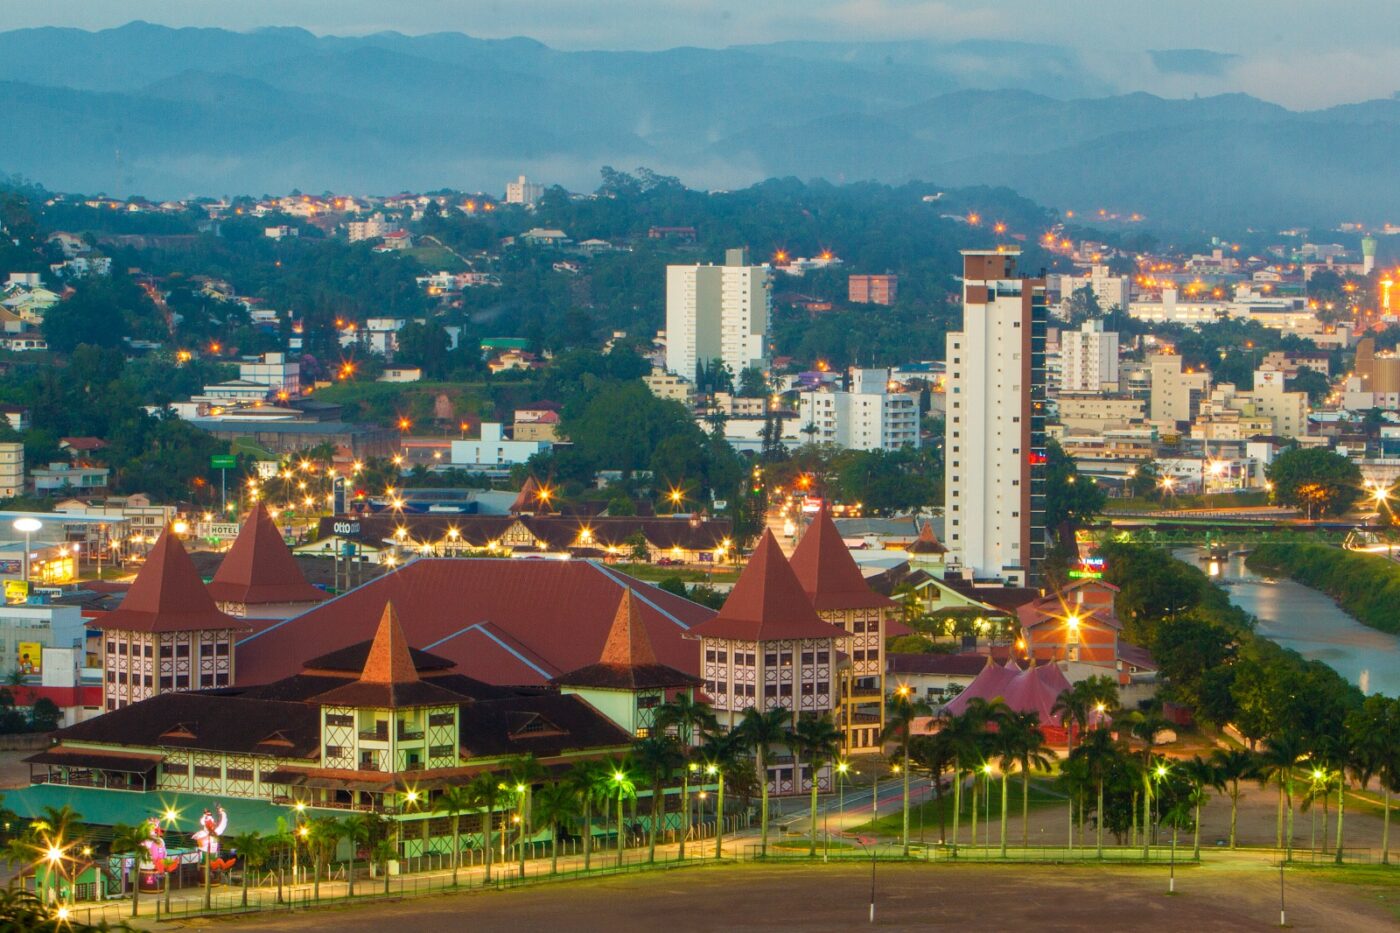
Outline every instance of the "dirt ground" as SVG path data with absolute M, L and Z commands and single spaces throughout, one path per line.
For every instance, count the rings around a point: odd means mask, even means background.
M 221 921 L 231 930 L 369 933 L 394 927 L 418 932 L 510 930 L 635 931 L 843 930 L 868 926 L 870 875 L 864 863 L 823 866 L 731 866 L 617 878 L 516 891 L 446 896 L 358 909 L 335 910 L 253 921 Z M 1261 865 L 1191 868 L 1177 872 L 1177 895 L 1167 896 L 1167 869 L 1044 866 L 902 865 L 879 865 L 876 877 L 876 924 L 885 929 L 964 929 L 1119 930 L 1130 929 L 1226 931 L 1278 929 L 1279 874 Z M 1357 931 L 1393 929 L 1400 925 L 1400 884 L 1372 872 L 1343 884 L 1318 870 L 1290 870 L 1286 891 L 1289 926 L 1299 930 Z

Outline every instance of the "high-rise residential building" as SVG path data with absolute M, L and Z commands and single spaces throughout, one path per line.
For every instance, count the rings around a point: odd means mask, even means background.
M 889 450 L 919 446 L 919 393 L 902 391 L 898 383 L 891 383 L 889 369 L 853 369 L 849 390 L 823 386 L 801 393 L 799 400 L 799 433 L 810 442 L 835 445 L 844 449 Z
M 1128 311 L 1131 292 L 1131 285 L 1129 277 L 1113 273 L 1106 265 L 1095 264 L 1091 266 L 1089 272 L 1081 276 L 1064 275 L 1060 277 L 1061 298 L 1066 301 L 1077 291 L 1087 287 L 1093 294 L 1100 309 L 1105 312 L 1115 307 L 1124 311 Z
M 1063 331 L 1060 336 L 1060 356 L 1061 360 L 1059 388 L 1064 392 L 1096 392 L 1117 390 L 1119 378 L 1119 335 L 1112 331 L 1105 331 L 1101 320 L 1086 320 L 1077 331 Z
M 947 336 L 947 413 L 946 417 L 947 513 L 945 532 L 948 569 L 976 579 L 999 579 L 1018 587 L 1037 584 L 1045 549 L 1045 346 L 1047 315 L 1044 280 L 1018 276 L 1015 265 L 1019 250 L 965 250 L 963 256 L 963 329 Z
M 1188 422 L 1193 420 L 1198 412 L 1202 399 L 1209 394 L 1209 374 L 1204 372 L 1183 371 L 1183 361 L 1181 356 L 1173 354 L 1157 354 L 1150 357 L 1151 373 L 1151 386 L 1149 404 L 1149 418 L 1155 422 Z
M 848 280 L 848 300 L 852 303 L 867 303 L 888 306 L 893 305 L 897 294 L 898 276 L 891 274 L 881 274 L 879 275 L 849 275 Z
M 23 494 L 25 485 L 24 472 L 24 445 L 20 442 L 1 442 L 0 447 L 0 498 L 12 498 Z
M 516 181 L 508 182 L 506 186 L 505 197 L 505 203 L 512 204 L 532 205 L 544 195 L 544 185 L 528 182 L 526 175 L 521 174 Z
M 725 265 L 675 265 L 667 267 L 666 298 L 666 369 L 686 379 L 696 379 L 698 368 L 719 359 L 736 378 L 748 367 L 767 367 L 767 332 L 772 302 L 771 271 L 767 265 L 751 265 L 747 248 L 726 250 Z

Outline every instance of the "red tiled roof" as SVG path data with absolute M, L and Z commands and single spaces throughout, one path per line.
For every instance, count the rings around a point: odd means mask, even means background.
M 573 686 L 591 686 L 629 690 L 669 686 L 683 686 L 699 682 L 696 678 L 670 667 L 658 663 L 638 610 L 638 603 L 631 588 L 626 588 L 598 663 L 556 678 L 555 683 Z
M 819 611 L 894 607 L 894 601 L 873 591 L 866 582 L 823 504 L 799 542 L 791 557 L 791 568 L 815 609 Z
M 696 628 L 696 633 L 705 637 L 755 641 L 793 639 L 846 638 L 845 630 L 821 620 L 771 532 L 766 530 L 717 616 Z
M 76 436 L 60 438 L 60 445 L 79 452 L 88 452 L 106 448 L 108 445 L 106 441 L 92 436 Z
M 168 528 L 162 533 L 117 609 L 98 619 L 95 624 L 101 629 L 148 632 L 166 632 L 232 629 L 248 630 L 248 623 L 219 611 L 187 553 Z
M 713 611 L 593 562 L 492 559 L 420 558 L 289 620 L 279 622 L 241 641 L 237 647 L 238 684 L 262 684 L 298 673 L 303 660 L 373 636 L 387 601 L 391 601 L 410 644 L 455 662 L 458 672 L 489 684 L 522 685 L 546 683 L 555 676 L 597 662 L 610 633 L 624 589 L 630 587 L 657 661 L 691 675 L 699 674 L 699 646 L 683 637 L 692 627 L 711 617 Z
M 461 702 L 462 696 L 445 688 L 420 679 L 403 630 L 391 602 L 385 604 L 377 630 L 359 677 L 355 682 L 337 687 L 317 697 L 316 701 L 323 705 L 371 706 L 390 708 L 414 705 L 454 705 Z
M 224 558 L 207 589 L 217 602 L 254 605 L 321 602 L 328 597 L 326 593 L 308 584 L 276 525 L 262 504 L 258 502 L 247 518 L 232 546 Z
M 548 512 L 548 502 L 539 498 L 541 486 L 533 475 L 528 475 L 516 498 L 508 510 L 512 514 L 543 512 Z
M 918 538 L 906 548 L 908 553 L 925 554 L 937 554 L 946 553 L 948 549 L 937 538 L 932 529 L 932 523 L 926 521 L 921 528 Z

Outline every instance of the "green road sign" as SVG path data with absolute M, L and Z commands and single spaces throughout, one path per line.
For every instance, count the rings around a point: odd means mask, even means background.
M 235 469 L 237 466 L 237 458 L 233 455 L 212 455 L 210 458 L 210 465 L 211 469 Z

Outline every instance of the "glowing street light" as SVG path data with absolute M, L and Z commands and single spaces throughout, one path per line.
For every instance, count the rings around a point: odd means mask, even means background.
M 44 526 L 40 520 L 30 517 L 21 517 L 13 522 L 14 529 L 24 534 L 25 542 L 22 565 L 22 579 L 28 581 L 30 574 L 30 558 L 31 534 L 38 531 Z

